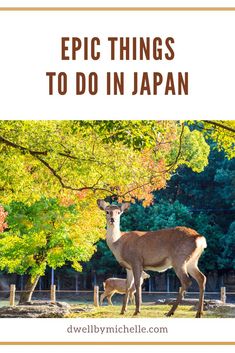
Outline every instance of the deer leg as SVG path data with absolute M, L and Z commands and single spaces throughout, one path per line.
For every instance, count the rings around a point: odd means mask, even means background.
M 103 305 L 103 301 L 106 297 L 107 296 L 105 292 L 101 294 L 100 299 L 100 305 L 102 306 Z
M 133 279 L 133 274 L 132 270 L 128 270 L 127 268 L 126 272 L 127 270 L 126 288 L 126 292 L 123 299 L 123 303 L 122 307 L 121 312 L 120 314 L 124 314 L 127 309 L 127 305 L 129 300 L 130 292 L 131 294 L 131 289 L 133 285 L 134 277 Z
M 107 295 L 108 303 L 109 305 L 113 305 L 112 300 L 111 299 L 114 293 L 111 293 L 108 297 Z
M 120 314 L 122 315 L 126 312 L 127 308 L 127 304 L 129 300 L 129 290 L 126 290 L 128 291 L 124 294 L 123 303 L 122 307 L 121 312 Z
M 140 312 L 140 308 L 142 300 L 141 299 L 141 279 L 142 271 L 143 271 L 142 267 L 138 267 L 134 269 L 133 268 L 134 282 L 136 291 L 135 292 L 135 298 L 136 308 L 134 314 L 134 315 L 138 315 Z
M 204 274 L 199 270 L 196 264 L 193 266 L 189 266 L 188 269 L 189 274 L 197 281 L 200 291 L 199 302 L 198 309 L 196 314 L 196 318 L 200 318 L 203 314 L 204 296 L 206 282 L 206 278 Z
M 166 315 L 168 317 L 172 316 L 177 308 L 179 304 L 182 300 L 183 296 L 185 292 L 191 284 L 192 283 L 189 277 L 185 268 L 185 267 L 180 270 L 176 271 L 175 271 L 181 283 L 181 288 L 178 295 L 176 300 L 169 311 Z
M 130 293 L 130 303 L 133 305 L 135 305 L 135 297 L 133 291 Z
M 129 296 L 130 304 L 133 305 L 133 293 L 130 293 L 130 298 Z

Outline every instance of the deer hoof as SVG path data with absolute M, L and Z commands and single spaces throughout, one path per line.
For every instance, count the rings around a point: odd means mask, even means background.
M 167 317 L 170 317 L 174 315 L 174 313 L 170 312 L 163 314 Z
M 136 310 L 138 311 L 135 311 L 133 315 L 136 316 L 141 313 L 139 312 L 141 311 Z

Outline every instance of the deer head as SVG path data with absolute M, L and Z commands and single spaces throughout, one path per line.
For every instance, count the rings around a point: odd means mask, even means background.
M 106 220 L 108 225 L 120 224 L 120 218 L 123 212 L 124 212 L 130 207 L 130 203 L 124 203 L 120 205 L 110 205 L 103 200 L 97 200 L 98 207 L 106 213 Z

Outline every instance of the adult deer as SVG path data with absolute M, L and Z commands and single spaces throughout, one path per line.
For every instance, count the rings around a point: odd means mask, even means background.
M 166 315 L 167 316 L 173 315 L 182 299 L 184 292 L 188 289 L 191 284 L 190 275 L 197 281 L 200 291 L 199 304 L 196 317 L 200 318 L 203 312 L 203 307 L 206 278 L 202 272 L 198 269 L 198 261 L 204 249 L 207 246 L 205 238 L 192 229 L 184 227 L 180 227 L 164 229 L 157 231 L 149 231 L 145 232 L 135 231 L 121 233 L 120 228 L 120 215 L 130 207 L 130 203 L 124 203 L 120 205 L 110 205 L 103 200 L 98 200 L 97 203 L 100 209 L 106 212 L 107 229 L 106 236 L 107 244 L 121 266 L 133 271 L 134 276 L 136 307 L 134 315 L 140 314 L 141 295 L 140 280 L 143 269 L 162 272 L 172 267 L 181 283 L 181 289 L 175 302 L 172 307 Z M 129 294 L 129 283 L 127 278 L 127 291 L 123 303 L 121 314 L 125 313 Z

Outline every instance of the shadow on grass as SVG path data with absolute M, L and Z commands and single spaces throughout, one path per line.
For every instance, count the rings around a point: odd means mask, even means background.
M 111 306 L 93 307 L 91 311 L 85 312 L 73 313 L 65 316 L 71 318 L 127 318 L 166 318 L 165 314 L 168 312 L 171 306 L 169 305 L 143 305 L 141 309 L 141 313 L 137 316 L 133 316 L 135 308 L 133 305 L 130 305 L 127 312 L 123 315 L 120 315 L 121 306 Z M 192 306 L 179 306 L 174 315 L 168 319 L 175 318 L 195 318 L 196 312 Z M 204 318 L 219 318 L 224 316 L 219 316 L 212 312 L 205 311 L 203 317 Z M 74 308 L 79 307 L 81 308 L 81 306 L 74 306 Z

